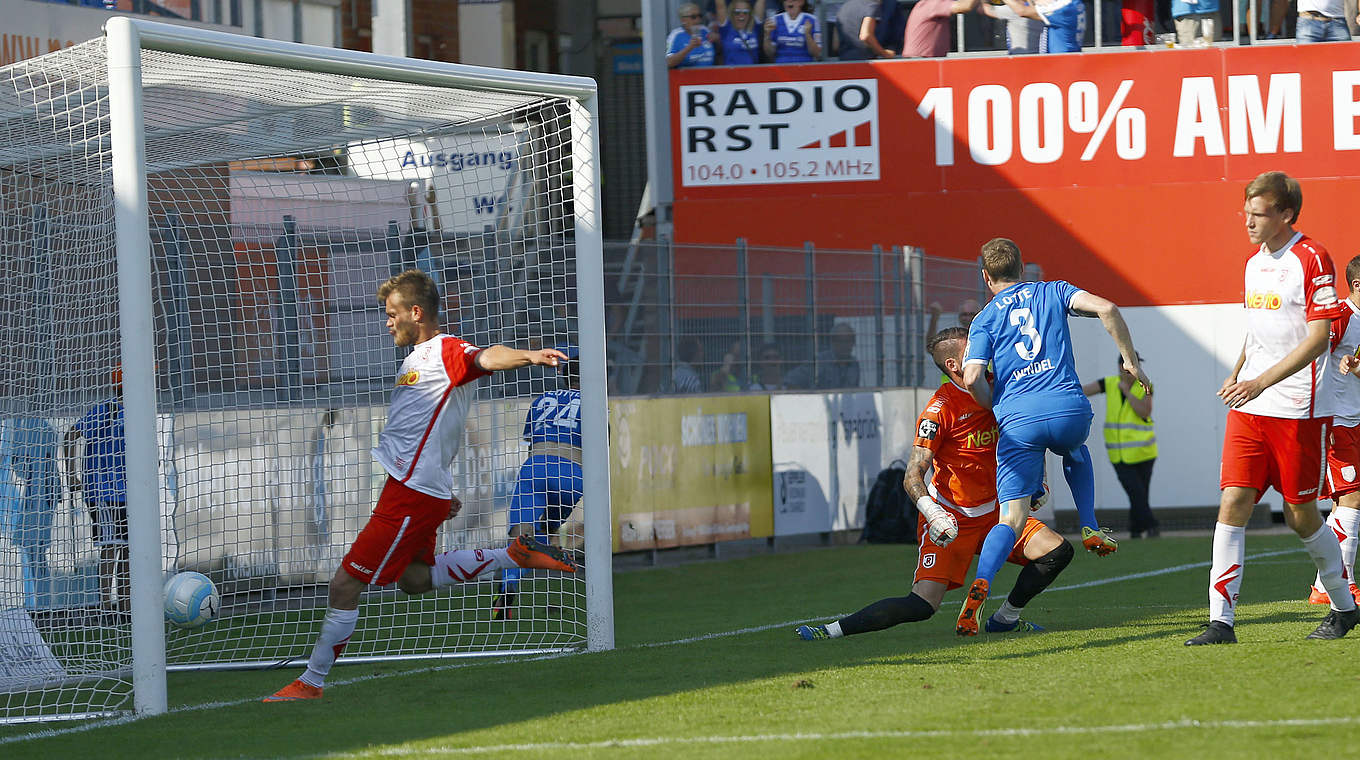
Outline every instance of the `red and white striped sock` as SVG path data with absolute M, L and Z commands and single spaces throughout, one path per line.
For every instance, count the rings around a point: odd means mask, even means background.
M 1215 526 L 1208 594 L 1210 619 L 1233 625 L 1235 620 L 1235 609 L 1241 584 L 1245 553 L 1245 528 L 1227 525 L 1220 522 Z
M 1360 508 L 1337 506 L 1332 511 L 1329 521 L 1334 527 L 1339 539 L 1345 576 L 1351 584 L 1356 583 L 1355 576 L 1355 561 L 1357 553 L 1357 547 L 1360 543 Z
M 320 634 L 309 658 L 307 669 L 299 678 L 303 682 L 319 688 L 324 687 L 325 680 L 332 666 L 349 641 L 357 625 L 358 610 L 345 610 L 328 608 L 322 626 Z
M 506 548 L 496 549 L 458 549 L 435 556 L 435 563 L 431 570 L 433 587 L 438 588 L 471 581 L 481 577 L 490 575 L 500 569 L 519 567 L 509 556 Z
M 1350 507 L 1337 506 L 1333 508 L 1326 524 L 1335 534 L 1340 544 L 1341 550 L 1344 576 L 1350 584 L 1355 584 L 1354 568 L 1357 546 L 1360 541 L 1357 536 L 1360 532 L 1360 510 Z M 1316 590 L 1320 592 L 1325 590 L 1318 576 L 1313 585 Z
M 1332 610 L 1347 611 L 1355 609 L 1355 603 L 1349 591 L 1349 582 L 1343 575 L 1341 551 L 1337 537 L 1329 526 L 1323 525 L 1311 536 L 1303 540 L 1304 545 L 1318 569 L 1317 580 L 1329 594 Z

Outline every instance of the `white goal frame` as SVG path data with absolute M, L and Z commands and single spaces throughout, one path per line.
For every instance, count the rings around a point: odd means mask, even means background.
M 108 57 L 112 174 L 118 270 L 120 336 L 123 365 L 128 504 L 150 506 L 129 510 L 129 521 L 134 709 L 140 715 L 160 714 L 167 710 L 165 631 L 162 610 L 162 561 L 158 501 L 155 373 L 150 224 L 142 99 L 141 52 L 147 50 L 438 87 L 466 87 L 571 98 L 578 103 L 571 116 L 575 263 L 577 279 L 583 449 L 585 543 L 586 649 L 592 651 L 614 648 L 604 325 L 603 260 L 600 209 L 596 83 L 589 78 L 506 70 L 386 56 L 256 38 L 116 16 L 104 25 Z

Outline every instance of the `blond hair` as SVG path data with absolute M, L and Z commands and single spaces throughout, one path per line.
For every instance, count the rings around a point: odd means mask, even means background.
M 420 306 L 424 312 L 426 321 L 434 321 L 438 316 L 440 297 L 438 287 L 430 276 L 418 269 L 410 269 L 393 276 L 380 285 L 377 292 L 379 304 L 385 305 L 389 296 L 394 293 L 399 294 L 403 303 L 408 306 Z
M 1300 184 L 1297 180 L 1280 171 L 1269 171 L 1259 175 L 1247 185 L 1244 191 L 1244 200 L 1249 200 L 1255 197 L 1265 197 L 1277 211 L 1292 210 L 1293 214 L 1288 223 L 1293 224 L 1297 222 L 1302 207 L 1302 193 Z

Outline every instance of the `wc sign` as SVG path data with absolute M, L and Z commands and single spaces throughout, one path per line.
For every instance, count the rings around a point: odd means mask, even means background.
M 679 87 L 677 148 L 680 154 L 681 185 L 688 186 L 742 185 L 771 183 L 879 180 L 879 133 L 877 79 L 819 81 L 692 85 Z

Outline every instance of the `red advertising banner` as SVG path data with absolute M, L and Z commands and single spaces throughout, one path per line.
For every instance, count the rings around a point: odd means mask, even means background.
M 1049 278 L 1065 278 L 1126 305 L 1230 302 L 1242 298 L 1241 263 L 1252 251 L 1240 215 L 1243 186 L 1261 171 L 1280 169 L 1303 181 L 1304 205 L 1298 227 L 1329 248 L 1340 269 L 1360 248 L 1360 231 L 1351 222 L 1360 195 L 1360 46 L 1331 44 L 999 58 L 956 59 L 678 70 L 671 77 L 676 239 L 687 243 L 729 243 L 742 236 L 752 244 L 864 249 L 874 244 L 922 246 L 931 255 L 973 260 L 981 244 L 994 236 L 1012 237 Z

